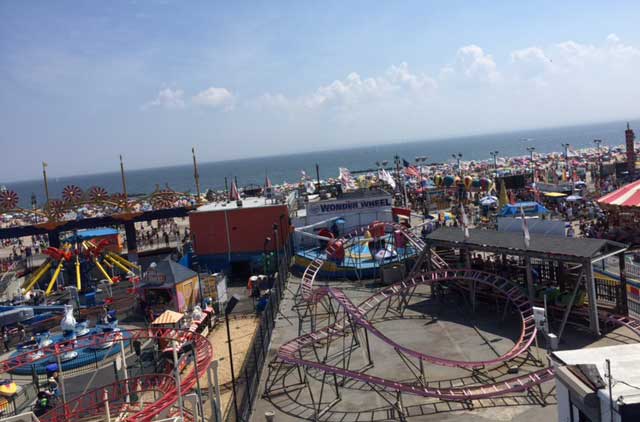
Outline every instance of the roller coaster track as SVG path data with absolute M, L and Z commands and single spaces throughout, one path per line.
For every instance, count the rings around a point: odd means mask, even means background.
M 121 340 L 131 341 L 138 340 L 174 340 L 181 344 L 188 341 L 192 341 L 195 347 L 197 365 L 201 368 L 208 368 L 213 358 L 213 349 L 207 338 L 191 331 L 159 328 L 137 329 L 126 330 L 131 335 L 125 339 L 114 337 L 114 333 L 104 333 L 85 336 L 73 341 L 60 342 L 39 350 L 43 352 L 40 357 L 34 357 L 34 351 L 25 352 L 4 361 L 0 362 L 0 374 L 8 372 L 19 367 L 37 362 L 43 359 L 47 360 L 73 350 L 85 348 L 99 348 L 108 343 L 117 342 Z M 170 384 L 168 378 L 174 379 L 168 374 L 155 374 L 146 379 L 147 384 L 142 384 L 148 390 L 161 391 L 163 395 L 159 399 L 138 409 L 128 409 L 127 416 L 119 420 L 131 422 L 148 422 L 168 409 L 178 400 L 178 389 L 173 380 Z M 44 416 L 45 420 L 52 422 L 69 422 L 85 417 L 86 413 L 83 407 L 86 403 L 95 403 L 91 396 L 97 390 L 93 390 L 76 398 L 60 408 L 53 409 Z M 195 372 L 191 371 L 181 378 L 181 391 L 184 396 L 192 389 L 196 382 Z M 110 384 L 114 391 L 123 391 L 133 385 L 137 385 L 138 380 L 143 381 L 141 377 L 134 379 L 122 380 L 118 383 Z M 71 404 L 78 404 L 72 409 Z
M 125 413 L 137 413 L 144 408 L 143 396 L 156 395 L 175 394 L 176 385 L 174 376 L 166 374 L 150 374 L 127 379 L 93 389 L 69 401 L 65 404 L 57 406 L 39 418 L 41 422 L 51 422 L 71 420 L 103 416 L 105 412 L 105 405 L 108 401 L 110 412 L 113 416 Z M 105 401 L 105 393 L 108 399 Z M 133 395 L 136 399 L 132 400 Z
M 464 401 L 501 396 L 513 392 L 525 391 L 554 378 L 554 368 L 547 368 L 491 384 L 454 388 L 431 388 L 419 383 L 392 380 L 329 364 L 326 360 L 309 360 L 307 352 L 322 344 L 328 345 L 333 341 L 346 335 L 348 331 L 360 328 L 373 335 L 398 352 L 420 360 L 443 366 L 468 368 L 473 370 L 506 362 L 526 352 L 536 338 L 536 329 L 531 304 L 520 288 L 509 281 L 496 275 L 474 270 L 447 270 L 448 264 L 433 250 L 427 251 L 425 241 L 401 225 L 386 223 L 385 229 L 400 230 L 419 256 L 412 272 L 407 279 L 379 291 L 357 306 L 339 289 L 324 287 L 314 289 L 314 282 L 325 261 L 318 258 L 312 261 L 303 274 L 300 292 L 303 300 L 309 304 L 316 304 L 327 298 L 334 300 L 344 311 L 344 317 L 325 327 L 300 336 L 282 345 L 278 351 L 278 358 L 286 363 L 319 370 L 324 373 L 359 381 L 376 388 L 380 387 L 385 390 L 445 400 Z M 393 341 L 376 328 L 371 321 L 384 303 L 391 304 L 392 299 L 398 299 L 400 307 L 408 303 L 406 296 L 410 296 L 418 285 L 431 285 L 462 280 L 485 284 L 506 297 L 520 315 L 522 327 L 521 333 L 511 350 L 499 357 L 482 361 L 461 361 L 428 355 L 408 348 Z M 361 228 L 342 238 L 345 248 L 367 229 Z M 428 255 L 433 272 L 422 272 L 421 268 Z M 327 253 L 332 253 L 330 244 Z

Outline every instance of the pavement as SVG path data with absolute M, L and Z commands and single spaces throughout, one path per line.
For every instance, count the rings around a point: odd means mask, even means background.
M 371 422 L 399 420 L 399 415 L 390 404 L 396 401 L 395 393 L 378 394 L 365 385 L 347 380 L 344 387 L 340 387 L 341 400 L 332 406 L 327 406 L 336 397 L 330 377 L 324 378 L 321 372 L 309 372 L 308 387 L 295 386 L 301 381 L 295 370 L 290 371 L 272 387 L 266 388 L 279 374 L 275 359 L 278 348 L 284 343 L 298 336 L 299 315 L 293 308 L 293 293 L 298 287 L 299 279 L 292 278 L 280 309 L 283 315 L 277 319 L 270 346 L 267 361 L 275 364 L 265 366 L 261 375 L 260 395 L 254 406 L 251 421 L 265 421 L 265 412 L 273 411 L 277 422 L 289 422 L 314 419 L 313 402 L 323 401 L 320 407 L 329 409 L 316 420 L 348 422 Z M 452 297 L 444 302 L 430 300 L 427 287 L 424 296 L 415 296 L 404 318 L 381 321 L 375 324 L 381 331 L 398 343 L 431 355 L 455 359 L 480 360 L 494 357 L 509 350 L 519 334 L 519 318 L 508 317 L 503 321 L 501 315 L 478 311 L 474 315 L 459 298 Z M 408 421 L 516 421 L 521 422 L 534 420 L 557 421 L 556 404 L 552 381 L 542 385 L 542 392 L 550 394 L 543 404 L 538 397 L 525 392 L 492 399 L 474 400 L 472 409 L 459 403 L 402 394 L 402 400 Z M 477 385 L 482 375 L 500 382 L 515 375 L 506 374 L 506 365 L 472 374 L 468 370 L 425 364 L 426 380 L 430 385 L 448 386 Z M 369 336 L 374 367 L 365 370 L 368 374 L 405 381 L 415 377 L 394 351 L 373 336 Z M 638 341 L 626 328 L 621 328 L 599 339 L 595 339 L 585 332 L 567 328 L 561 348 L 595 347 Z M 379 286 L 364 286 L 348 282 L 329 283 L 334 287 L 341 287 L 356 305 L 376 290 Z M 539 369 L 530 358 L 510 361 L 510 366 L 521 365 L 519 375 Z M 365 363 L 363 353 L 356 351 L 352 356 L 351 368 Z M 534 346 L 530 349 L 532 356 L 546 363 L 545 351 Z M 272 391 L 268 398 L 263 395 L 268 390 Z

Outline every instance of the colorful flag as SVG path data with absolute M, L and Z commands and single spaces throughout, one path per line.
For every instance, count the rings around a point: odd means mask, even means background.
M 310 194 L 311 194 L 315 193 L 316 189 L 315 184 L 310 180 L 306 180 L 304 183 L 306 192 Z
M 380 169 L 378 177 L 379 177 L 379 179 L 385 182 L 390 185 L 392 189 L 396 189 L 396 182 L 394 178 L 384 169 Z
M 348 168 L 341 168 L 343 167 L 339 168 L 339 177 L 342 187 L 343 191 L 353 190 L 356 189 L 356 186 L 352 176 Z
M 241 199 L 240 198 L 240 197 L 235 181 L 232 181 L 229 196 L 229 200 L 233 201 Z
M 403 159 L 404 172 L 406 176 L 411 177 L 416 177 L 416 178 L 420 176 L 420 171 L 414 166 L 410 164 L 407 160 Z
M 522 226 L 524 238 L 525 249 L 528 249 L 530 245 L 530 234 L 529 232 L 527 220 L 525 216 L 524 209 L 523 207 L 520 207 L 522 222 Z

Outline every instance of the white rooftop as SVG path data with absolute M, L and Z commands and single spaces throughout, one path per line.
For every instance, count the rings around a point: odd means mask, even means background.
M 238 207 L 236 201 L 214 202 L 207 204 L 201 206 L 196 209 L 196 212 L 206 212 L 215 211 L 230 210 L 248 208 L 254 208 L 271 206 L 282 205 L 272 200 L 268 200 L 264 197 L 250 197 L 242 199 L 242 206 Z
M 596 365 L 599 373 L 607 386 L 609 380 L 605 377 L 606 371 L 605 359 L 609 359 L 611 364 L 611 373 L 614 381 L 612 389 L 612 394 L 615 399 L 623 395 L 625 399 L 625 403 L 632 403 L 640 401 L 640 344 L 626 344 L 621 345 L 602 347 L 597 347 L 563 351 L 557 351 L 552 354 L 567 365 L 590 364 Z M 598 395 L 603 395 L 608 398 L 608 387 L 599 391 Z

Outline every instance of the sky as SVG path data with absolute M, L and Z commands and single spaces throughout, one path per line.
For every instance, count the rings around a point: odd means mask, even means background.
M 37 178 L 45 160 L 51 173 L 60 176 L 118 170 L 118 154 L 122 154 L 129 169 L 189 163 L 194 145 L 202 162 L 455 136 L 636 118 L 640 85 L 640 28 L 635 17 L 640 16 L 640 1 L 533 1 L 525 2 L 483 1 L 263 1 L 37 1 L 3 0 L 0 9 L 0 181 Z

